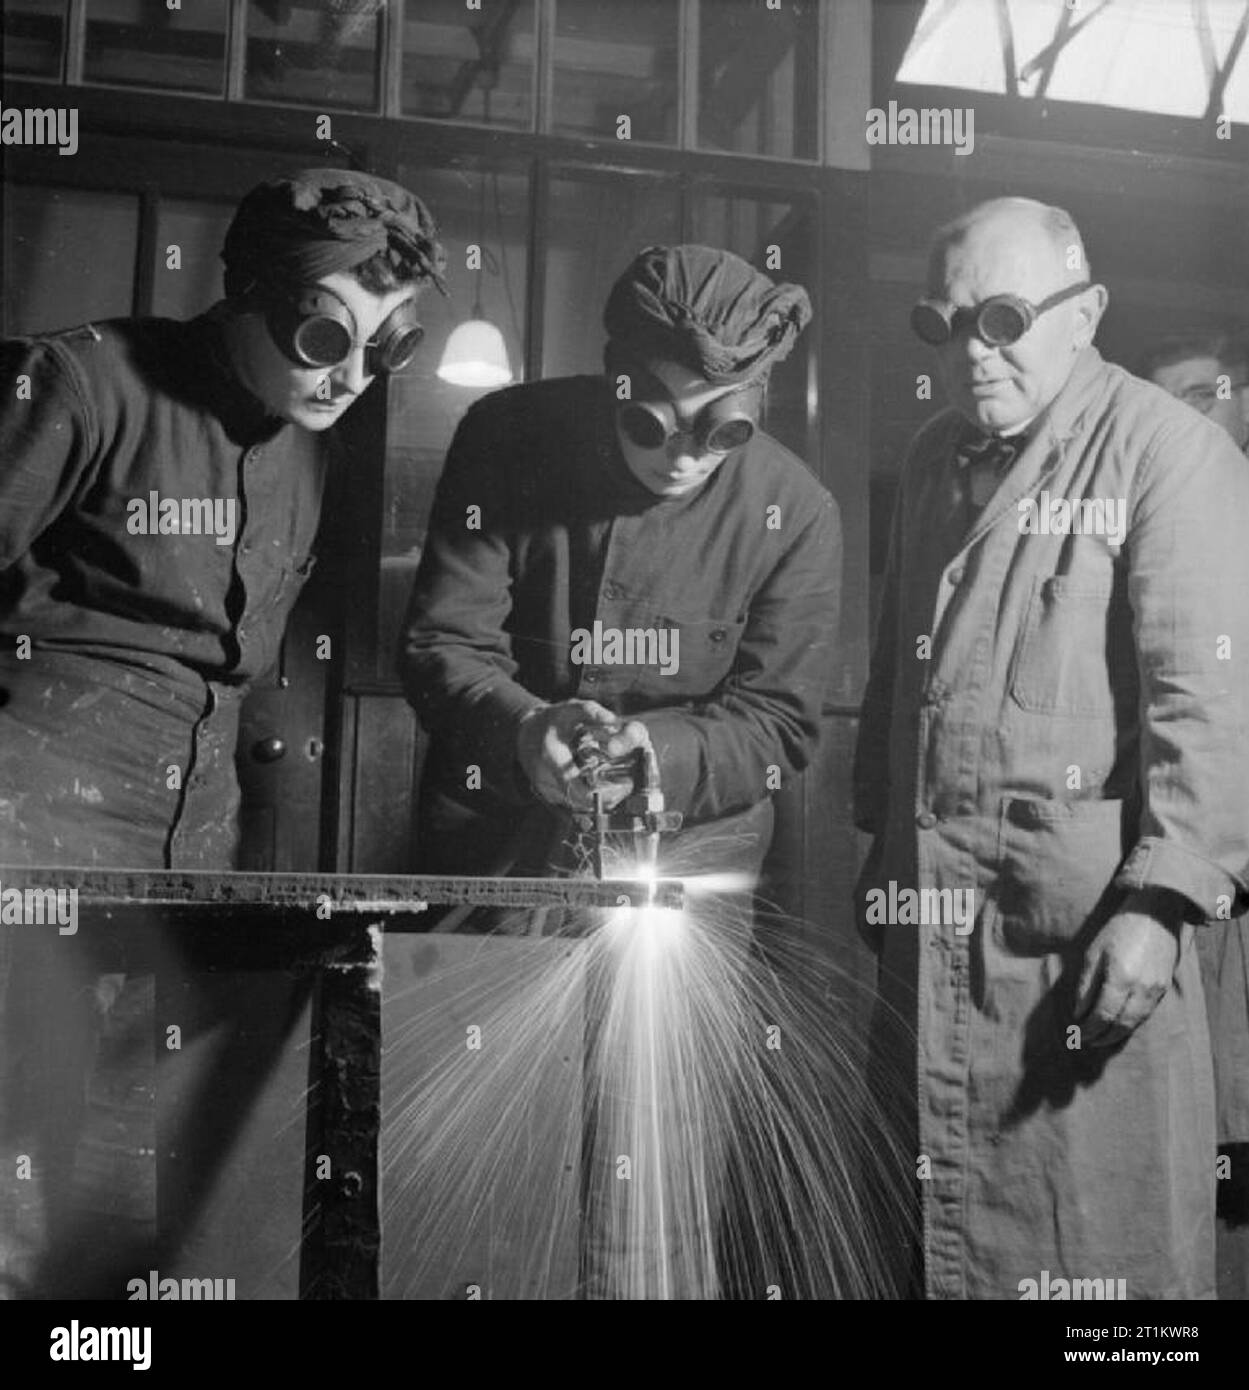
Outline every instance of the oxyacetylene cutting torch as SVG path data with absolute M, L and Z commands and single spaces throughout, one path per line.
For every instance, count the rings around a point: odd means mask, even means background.
M 574 760 L 591 794 L 592 811 L 575 816 L 579 828 L 591 836 L 594 877 L 604 880 L 604 847 L 607 835 L 631 834 L 634 842 L 635 876 L 654 880 L 658 874 L 659 835 L 681 829 L 682 813 L 665 809 L 658 758 L 649 741 L 621 759 L 610 759 L 593 731 L 585 729 L 572 748 Z M 618 790 L 624 776 L 631 780 L 631 791 L 611 806 L 608 799 L 613 789 Z

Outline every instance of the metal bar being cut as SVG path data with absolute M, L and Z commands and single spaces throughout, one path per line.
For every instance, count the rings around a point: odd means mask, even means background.
M 522 878 L 453 876 L 114 870 L 87 868 L 0 866 L 0 889 L 74 889 L 93 907 L 171 907 L 205 905 L 247 907 L 249 912 L 314 910 L 325 896 L 336 913 L 414 915 L 431 905 L 479 905 L 505 908 L 655 906 L 680 909 L 685 901 L 682 881 L 600 880 L 589 878 Z

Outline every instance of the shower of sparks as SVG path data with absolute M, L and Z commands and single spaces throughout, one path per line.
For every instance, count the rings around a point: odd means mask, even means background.
M 387 998 L 383 1062 L 382 1222 L 386 1292 L 413 1297 L 455 1297 L 505 1284 L 510 1297 L 551 1298 L 889 1297 L 901 1295 L 914 1169 L 862 1080 L 867 1010 L 853 997 L 865 989 L 812 950 L 799 923 L 773 923 L 753 936 L 749 877 L 725 874 L 686 877 L 686 909 L 624 907 L 584 914 L 552 938 L 458 939 L 456 967 L 416 971 L 425 977 Z M 424 937 L 407 949 L 438 953 L 451 938 Z M 638 877 L 637 864 L 618 864 L 615 877 Z M 681 877 L 681 865 L 664 864 L 663 877 Z

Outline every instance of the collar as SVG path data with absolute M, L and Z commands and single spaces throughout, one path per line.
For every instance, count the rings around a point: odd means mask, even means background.
M 1052 443 L 1060 443 L 1076 432 L 1085 413 L 1100 395 L 1105 371 L 1105 363 L 1098 350 L 1090 344 L 1077 355 L 1074 366 L 1065 383 L 1049 406 L 1036 417 L 1037 424 L 1049 434 Z
M 1082 429 L 1085 420 L 1104 397 L 1108 370 L 1099 352 L 1091 346 L 1079 352 L 1067 380 L 1049 406 L 1036 416 L 1016 465 L 1002 478 L 964 538 L 964 547 L 973 544 L 1014 507 L 1018 500 L 1042 484 L 1061 460 L 1066 443 Z
M 259 400 L 242 384 L 231 365 L 224 332 L 224 322 L 229 312 L 223 300 L 187 324 L 190 345 L 189 368 L 197 374 L 205 403 L 221 421 L 230 437 L 244 444 L 264 442 L 285 428 L 288 422 L 269 414 Z

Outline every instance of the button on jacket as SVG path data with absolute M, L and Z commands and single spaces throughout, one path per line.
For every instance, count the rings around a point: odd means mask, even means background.
M 1226 917 L 1243 899 L 1249 850 L 1249 678 L 1249 552 L 1242 541 L 1249 486 L 1243 459 L 1219 429 L 1087 349 L 983 512 L 967 528 L 952 457 L 961 425 L 952 411 L 940 415 L 917 436 L 904 469 L 856 763 L 856 819 L 877 837 L 859 888 L 974 889 L 977 916 L 970 934 L 940 924 L 865 926 L 880 953 L 883 1001 L 874 1029 L 877 1074 L 918 1088 L 909 1143 L 931 1162 L 931 1178 L 919 1182 L 929 1297 L 1018 1298 L 1024 1279 L 1125 1279 L 1129 1299 L 1213 1296 L 1214 1127 L 1209 1039 L 1192 929 L 1186 928 L 1172 986 L 1150 1018 L 1115 1049 L 1082 1048 L 1072 1025 L 1075 986 L 1088 942 L 1132 888 L 1165 887 L 1188 898 L 1194 920 Z M 1052 523 L 1055 499 L 1125 502 L 1126 537 L 1101 534 L 1023 533 L 1019 500 L 1033 498 Z
M 785 776 L 806 764 L 830 680 L 840 577 L 840 531 L 835 503 L 797 458 L 761 431 L 691 495 L 660 499 L 630 475 L 615 438 L 613 397 L 602 378 L 582 377 L 525 385 L 488 396 L 467 413 L 451 445 L 409 611 L 401 664 L 406 690 L 433 739 L 425 781 L 425 810 L 436 801 L 443 816 L 471 816 L 464 832 L 480 863 L 536 810 L 536 800 L 514 758 L 520 717 L 542 702 L 585 697 L 647 724 L 659 757 L 666 801 L 694 826 L 768 805 L 770 768 Z M 593 633 L 597 622 L 603 631 L 637 629 L 678 634 L 676 669 L 666 675 L 658 664 L 615 664 L 604 647 L 574 651 L 573 632 Z M 472 767 L 481 769 L 481 790 L 470 789 Z

